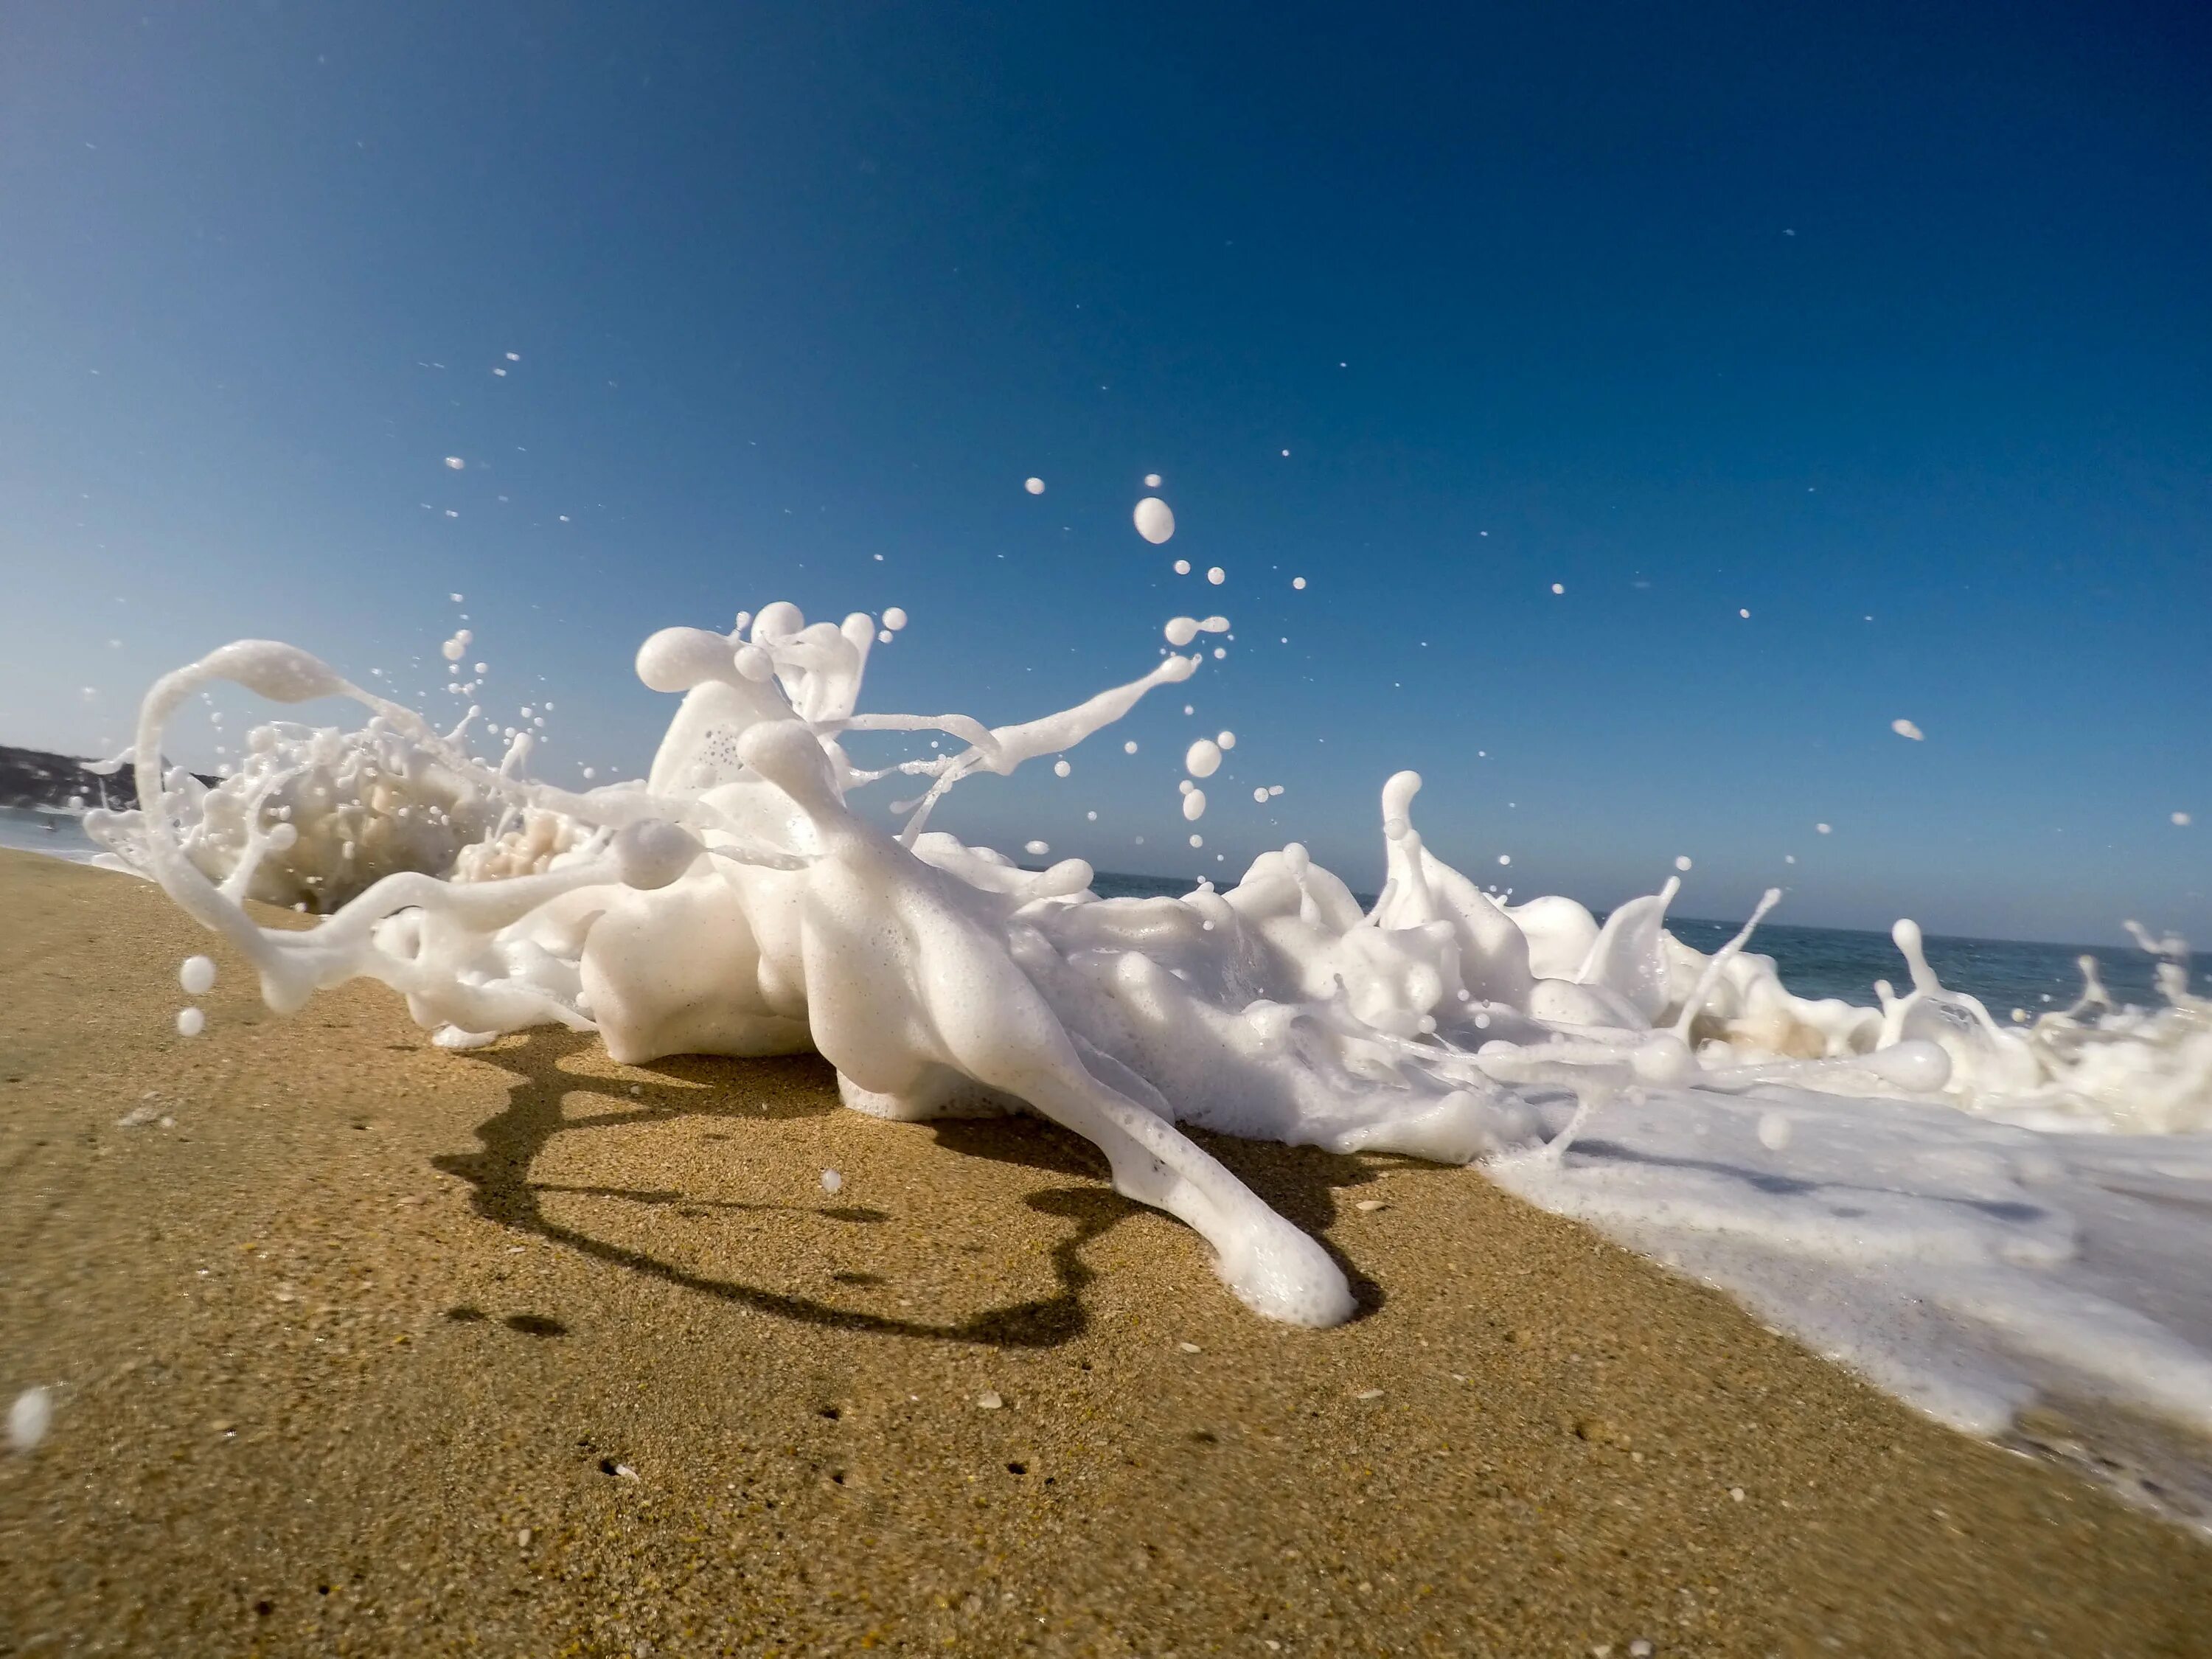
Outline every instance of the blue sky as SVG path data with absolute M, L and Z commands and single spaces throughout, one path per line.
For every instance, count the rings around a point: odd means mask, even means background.
M 2212 939 L 2212 124 L 2202 118 L 2212 16 L 2196 6 L 1418 8 L 1046 7 L 104 5 L 18 9 L 0 57 L 0 740 L 87 751 L 118 743 L 151 676 L 235 635 L 285 636 L 447 708 L 432 659 L 464 592 L 494 708 L 555 700 L 546 775 L 642 770 L 670 706 L 629 676 L 638 639 L 783 596 L 821 617 L 902 605 L 914 623 L 872 669 L 870 705 L 1024 718 L 1144 671 L 1172 614 L 1229 614 L 1231 653 L 1051 775 L 965 785 L 938 823 L 1011 851 L 1032 836 L 1109 868 L 1220 875 L 1293 836 L 1364 886 L 1380 866 L 1376 793 L 1390 770 L 1419 767 L 1431 844 L 1483 878 L 1612 904 L 1693 857 L 1685 912 L 1729 915 L 1780 881 L 1790 921 L 2103 941 L 2128 915 Z M 1240 737 L 1192 851 L 1174 788 L 1182 745 L 1224 726 Z M 1129 524 L 1153 471 L 1181 527 L 1155 550 Z M 1176 556 L 1230 573 L 1218 590 L 1170 572 Z

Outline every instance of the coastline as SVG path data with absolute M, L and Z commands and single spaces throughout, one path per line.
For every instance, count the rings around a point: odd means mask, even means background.
M 2212 1553 L 2202 1540 L 2057 1471 L 1942 1429 L 1762 1328 L 1733 1304 L 1458 1170 L 1210 1139 L 1206 1146 L 1347 1266 L 1365 1316 L 1335 1332 L 1286 1331 L 1249 1316 L 1213 1279 L 1195 1236 L 1112 1194 L 1088 1146 L 1030 1120 L 894 1126 L 842 1110 L 819 1060 L 612 1065 L 589 1041 L 540 1031 L 461 1056 L 432 1049 L 381 987 L 348 985 L 288 1021 L 267 1013 L 239 963 L 133 878 L 0 851 L 0 1137 L 6 1179 L 0 1393 L 52 1387 L 54 1427 L 34 1454 L 0 1457 L 0 1651 L 33 1650 L 42 1636 L 164 1651 L 524 1651 L 1419 1652 L 2212 1652 Z M 202 1037 L 173 1034 L 178 959 L 204 950 L 223 968 Z

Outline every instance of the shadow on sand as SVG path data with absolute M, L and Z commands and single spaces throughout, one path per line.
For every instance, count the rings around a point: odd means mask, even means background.
M 1049 1254 L 1057 1287 L 1051 1295 L 981 1310 L 952 1324 L 876 1315 L 728 1279 L 709 1277 L 556 1221 L 544 1212 L 541 1194 L 580 1194 L 671 1207 L 689 1217 L 719 1210 L 785 1212 L 844 1225 L 882 1224 L 893 1218 L 866 1206 L 702 1200 L 677 1189 L 565 1186 L 532 1181 L 530 1170 L 556 1136 L 606 1127 L 715 1117 L 738 1121 L 823 1115 L 837 1109 L 833 1070 L 816 1055 L 750 1060 L 700 1056 L 672 1057 L 642 1069 L 666 1083 L 618 1081 L 564 1069 L 562 1060 L 594 1045 L 589 1036 L 543 1030 L 467 1057 L 510 1074 L 507 1108 L 476 1127 L 480 1151 L 436 1157 L 434 1167 L 468 1183 L 477 1214 L 647 1278 L 793 1322 L 867 1334 L 1027 1348 L 1053 1347 L 1081 1334 L 1090 1322 L 1081 1294 L 1094 1275 L 1082 1260 L 1083 1248 L 1141 1207 L 1110 1188 L 1104 1158 L 1083 1139 L 1031 1116 L 940 1120 L 930 1125 L 941 1149 L 1080 1182 L 1038 1187 L 1024 1197 L 1030 1209 L 1073 1224 Z M 1285 1218 L 1320 1239 L 1350 1280 L 1359 1319 L 1382 1306 L 1382 1291 L 1321 1235 L 1336 1217 L 1335 1189 L 1364 1183 L 1389 1162 L 1201 1134 L 1194 1138 Z M 872 1275 L 845 1273 L 837 1282 L 864 1285 Z

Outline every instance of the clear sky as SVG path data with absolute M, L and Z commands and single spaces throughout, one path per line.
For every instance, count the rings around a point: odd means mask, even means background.
M 937 823 L 1012 852 L 1032 836 L 1109 868 L 1220 875 L 1293 836 L 1364 887 L 1378 872 L 1377 789 L 1401 766 L 1428 778 L 1417 816 L 1433 846 L 1482 878 L 1613 904 L 1693 857 L 1683 910 L 1725 916 L 1782 882 L 1787 921 L 2104 941 L 2125 916 L 2212 934 L 2212 13 L 2201 5 L 1321 7 L 80 3 L 10 9 L 0 55 L 0 740 L 88 752 L 119 744 L 150 677 L 235 635 L 284 636 L 447 709 L 434 648 L 467 611 L 494 710 L 554 699 L 547 776 L 641 772 L 671 707 L 629 675 L 640 638 L 787 597 L 823 617 L 901 605 L 914 622 L 872 668 L 870 706 L 1024 718 L 1144 671 L 1175 613 L 1231 617 L 1231 654 L 1072 757 L 1075 774 L 966 784 Z M 1185 743 L 1224 726 L 1239 734 L 1193 852 L 1174 788 Z M 1157 550 L 1129 522 L 1153 471 L 1181 527 Z

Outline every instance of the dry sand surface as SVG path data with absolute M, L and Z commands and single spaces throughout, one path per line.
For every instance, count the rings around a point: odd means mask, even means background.
M 1364 1316 L 1324 1334 L 1267 1326 L 1230 1298 L 1193 1233 L 1114 1195 L 1087 1146 L 1031 1121 L 890 1126 L 841 1110 L 819 1060 L 614 1066 L 587 1040 L 541 1032 L 459 1056 L 431 1049 L 381 987 L 349 986 L 280 1021 L 225 951 L 204 1036 L 174 1035 L 179 958 L 209 945 L 155 890 L 126 878 L 0 854 L 0 1399 L 50 1386 L 53 1427 L 33 1454 L 0 1456 L 0 1653 L 549 1655 L 900 1652 L 1163 1654 L 1668 1654 L 2212 1653 L 2212 1549 L 2063 1473 L 1948 1433 L 1763 1329 L 1726 1301 L 1508 1197 L 1470 1171 L 1208 1140 L 1267 1199 L 1326 1238 L 1360 1287 Z

